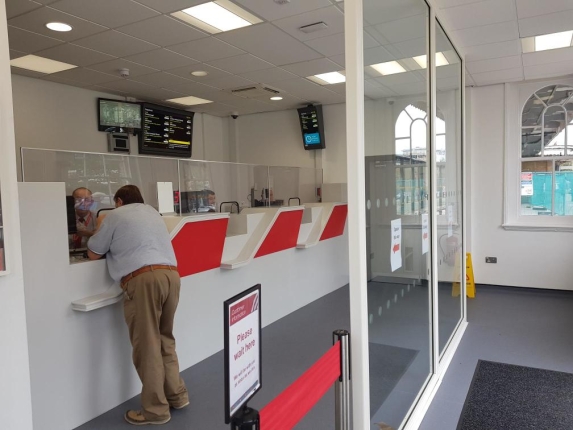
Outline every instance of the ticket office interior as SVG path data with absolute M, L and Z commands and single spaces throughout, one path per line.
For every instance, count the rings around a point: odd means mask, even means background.
M 96 98 L 142 97 L 137 94 L 105 92 L 104 87 L 84 89 L 65 79 L 45 78 L 13 69 L 12 80 L 16 153 L 22 194 L 30 198 L 20 202 L 21 213 L 31 213 L 38 203 L 54 209 L 47 213 L 64 215 L 63 197 L 56 206 L 51 201 L 59 192 L 49 184 L 63 182 L 66 196 L 79 186 L 89 185 L 98 196 L 98 209 L 112 205 L 113 189 L 130 182 L 140 185 L 148 202 L 155 206 L 156 182 L 172 182 L 175 191 L 198 192 L 212 188 L 217 196 L 216 212 L 233 211 L 232 207 L 218 207 L 223 201 L 237 202 L 240 210 L 253 205 L 253 198 L 267 205 L 289 205 L 289 198 L 298 197 L 302 205 L 324 199 L 317 189 L 346 182 L 344 84 L 321 86 L 296 78 L 323 95 L 326 150 L 305 151 L 302 145 L 300 128 L 294 107 L 263 112 L 248 112 L 235 118 L 198 107 L 195 121 L 193 160 L 153 159 L 106 154 L 105 134 L 97 131 Z M 407 69 L 404 74 L 382 76 L 371 71 L 372 59 L 365 63 L 366 77 L 365 110 L 367 184 L 369 279 L 383 286 L 391 277 L 410 280 L 412 286 L 428 284 L 429 254 L 423 252 L 422 216 L 429 213 L 431 167 L 427 158 L 427 128 L 419 126 L 428 120 L 430 95 L 426 88 L 428 70 L 409 59 L 427 54 L 430 23 L 429 7 L 422 1 L 411 3 L 417 19 L 402 38 L 412 41 L 425 28 L 411 55 L 396 56 Z M 91 348 L 111 342 L 121 343 L 121 329 L 109 340 L 94 332 L 87 320 L 69 312 L 70 300 L 112 288 L 101 261 L 73 266 L 59 255 L 54 262 L 68 277 L 87 279 L 81 286 L 60 278 L 51 310 L 44 306 L 45 294 L 41 294 L 42 252 L 36 249 L 35 259 L 24 256 L 25 286 L 38 294 L 26 306 L 30 315 L 54 322 L 42 327 L 30 321 L 29 334 L 34 420 L 51 420 L 57 407 L 47 402 L 40 386 L 51 386 L 52 378 L 62 378 L 64 385 L 73 383 L 65 369 L 47 371 L 46 361 L 54 364 L 58 357 L 47 354 L 44 340 L 63 330 L 71 336 L 62 338 L 60 347 L 71 353 L 76 375 L 82 374 L 87 387 L 98 377 L 86 367 L 84 354 L 71 351 L 82 336 L 90 338 Z M 278 271 L 282 258 L 308 276 L 306 281 L 278 280 L 258 261 L 248 270 L 225 275 L 213 270 L 196 276 L 193 283 L 219 285 L 218 292 L 200 286 L 195 295 L 216 307 L 221 300 L 239 291 L 239 287 L 227 288 L 232 277 L 241 285 L 260 281 L 262 276 L 275 286 L 269 295 L 265 325 L 346 284 L 349 277 L 345 235 L 309 251 L 303 259 L 301 251 L 290 250 L 272 257 Z M 461 251 L 462 216 L 459 195 L 461 187 L 461 62 L 452 45 L 442 47 L 449 64 L 436 73 L 443 73 L 443 87 L 437 98 L 438 149 L 446 155 L 436 165 L 439 188 L 435 188 L 440 254 L 436 258 L 445 260 L 438 277 L 450 285 L 460 277 L 459 255 Z M 83 404 L 81 398 L 67 399 L 78 409 L 66 418 L 69 429 L 106 410 L 137 392 L 137 378 L 128 370 L 127 349 L 116 353 L 130 377 L 105 379 L 106 390 L 116 388 L 117 396 L 99 396 L 95 406 Z M 181 340 L 182 368 L 188 367 L 222 348 L 216 319 L 206 314 L 186 317 L 180 324 L 205 323 L 204 348 L 198 352 Z M 403 220 L 402 268 L 391 268 L 388 231 L 392 219 Z M 111 330 L 122 325 L 116 309 L 109 307 L 90 317 Z M 441 338 L 442 350 L 462 318 L 461 298 L 454 300 L 453 325 Z M 23 253 L 38 247 L 30 227 L 22 232 Z M 422 379 L 429 375 L 430 342 L 426 336 L 422 350 L 427 369 Z M 390 10 L 372 2 L 365 2 L 372 12 L 388 14 Z M 54 237 L 60 253 L 66 255 L 67 241 Z M 330 201 L 345 201 L 344 192 L 338 192 Z M 69 317 L 79 324 L 72 334 L 69 330 Z M 192 305 L 191 296 L 182 298 L 182 308 Z M 25 217 L 21 224 L 33 226 L 33 217 Z M 370 304 L 377 309 L 383 300 L 378 297 Z M 301 95 L 294 104 L 306 104 Z M 132 147 L 137 153 L 137 143 L 132 136 Z M 33 183 L 46 183 L 35 191 Z M 411 135 L 399 134 L 409 128 Z M 423 312 L 430 313 L 427 302 Z M 409 117 L 409 127 L 402 127 Z M 29 117 L 36 118 L 31 127 Z M 293 298 L 300 289 L 299 300 Z M 407 407 L 415 401 L 417 391 Z M 405 418 L 407 410 L 398 412 Z

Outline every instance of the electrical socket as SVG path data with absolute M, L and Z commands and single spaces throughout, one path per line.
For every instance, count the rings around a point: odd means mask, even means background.
M 497 257 L 486 257 L 485 260 L 486 263 L 492 263 L 496 264 L 497 262 Z

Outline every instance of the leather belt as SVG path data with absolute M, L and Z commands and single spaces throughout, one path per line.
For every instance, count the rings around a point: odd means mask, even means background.
M 125 276 L 121 280 L 121 284 L 122 286 L 130 280 L 135 277 L 139 275 L 150 271 L 159 270 L 169 270 L 178 271 L 177 266 L 163 265 L 148 265 L 140 268 L 132 272 Z

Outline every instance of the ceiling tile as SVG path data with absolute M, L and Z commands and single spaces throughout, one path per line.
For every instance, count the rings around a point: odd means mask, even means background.
M 6 10 L 6 14 L 8 19 L 10 19 L 17 16 L 41 7 L 42 5 L 33 1 L 23 0 L 5 0 Z
M 523 66 L 531 66 L 545 64 L 556 63 L 565 61 L 569 61 L 573 62 L 573 47 L 568 47 L 570 48 L 566 48 L 551 50 L 543 51 L 532 53 L 523 54 Z
M 482 1 L 480 0 L 437 0 L 437 4 L 440 9 L 444 9 L 449 7 L 453 7 L 462 5 L 476 2 L 477 1 Z
M 60 79 L 77 83 L 86 86 L 97 85 L 122 79 L 121 77 L 107 74 L 79 67 L 76 68 L 57 73 L 51 74 L 44 79 L 49 80 L 53 80 L 57 81 Z
M 153 73 L 158 70 L 152 68 L 141 65 L 137 63 L 131 62 L 124 59 L 116 59 L 114 60 L 105 62 L 92 65 L 88 68 L 90 69 L 105 73 L 112 75 L 119 75 L 119 70 L 124 68 L 129 69 L 129 76 L 132 77 Z
M 168 70 L 169 73 L 197 82 L 201 83 L 205 83 L 211 80 L 218 79 L 227 76 L 231 76 L 231 74 L 219 69 L 208 65 L 203 63 L 197 63 L 190 66 L 186 66 L 172 69 Z M 208 75 L 203 77 L 197 77 L 190 74 L 194 71 L 204 71 L 208 73 Z
M 8 24 L 29 31 L 66 41 L 72 41 L 98 33 L 108 30 L 107 28 L 48 7 L 44 7 L 9 20 Z M 72 31 L 66 32 L 56 32 L 47 28 L 45 25 L 50 22 L 62 22 L 68 24 L 73 27 Z
M 466 64 L 467 70 L 471 73 L 480 73 L 492 71 L 508 69 L 522 67 L 522 59 L 520 55 L 515 56 L 511 56 L 503 58 L 491 59 L 473 62 L 469 62 Z
M 205 84 L 221 89 L 229 89 L 241 87 L 254 84 L 254 82 L 250 80 L 234 75 L 230 75 L 225 77 L 211 80 Z
M 527 37 L 564 31 L 573 30 L 573 9 L 566 11 L 528 18 L 522 19 L 519 20 L 519 31 L 521 37 Z
M 332 6 L 308 12 L 298 15 L 281 19 L 272 23 L 300 41 L 306 41 L 339 33 L 344 32 L 344 15 L 336 6 Z M 309 33 L 305 33 L 298 28 L 311 24 L 323 21 L 327 26 L 327 28 Z
M 23 76 L 25 76 L 33 78 L 40 78 L 44 76 L 46 76 L 46 74 L 40 73 L 25 69 L 21 69 L 16 67 L 11 67 L 11 73 Z
M 404 73 L 399 73 L 391 75 L 383 76 L 373 79 L 378 82 L 384 86 L 394 89 L 394 85 L 410 84 L 422 81 L 418 75 L 414 72 L 408 72 Z M 424 84 L 425 87 L 425 81 Z
M 375 28 L 383 37 L 391 43 L 403 42 L 403 41 L 422 38 L 426 37 L 428 19 L 426 15 L 422 14 L 398 20 L 378 24 Z
M 163 13 L 169 13 L 189 8 L 206 2 L 208 0 L 135 0 L 139 3 L 147 6 L 153 9 Z
M 152 51 L 148 51 L 138 54 L 126 57 L 125 59 L 159 70 L 166 70 L 186 66 L 197 63 L 198 61 L 166 49 L 157 49 Z
M 465 57 L 467 61 L 478 61 L 491 58 L 499 58 L 509 56 L 521 55 L 521 44 L 519 40 L 510 41 L 474 46 L 465 48 Z
M 378 0 L 366 0 L 363 7 L 366 24 L 374 25 L 386 22 L 394 21 L 420 14 L 429 14 L 429 9 L 424 2 L 417 0 L 385 0 L 383 3 Z
M 281 68 L 273 68 L 262 70 L 249 72 L 241 74 L 240 76 L 251 81 L 259 83 L 272 83 L 295 78 L 298 77 L 294 74 Z
M 523 80 L 524 76 L 524 72 L 522 67 L 481 73 L 473 73 L 472 76 L 477 85 L 486 85 L 490 84 L 507 82 Z
M 158 15 L 158 13 L 147 7 L 130 0 L 61 0 L 51 4 L 51 7 L 110 28 L 113 28 L 125 25 Z
M 328 89 L 337 93 L 338 94 L 346 94 L 346 83 L 338 83 L 340 84 L 336 84 L 328 85 Z
M 305 62 L 296 63 L 288 65 L 283 66 L 283 69 L 296 74 L 302 77 L 312 76 L 313 75 L 341 70 L 340 66 L 336 63 L 326 58 L 320 58 L 322 59 L 313 60 Z
M 121 91 L 133 96 L 139 96 L 145 98 L 145 96 L 162 100 L 166 99 L 179 97 L 183 94 L 176 92 L 153 87 L 148 85 L 131 80 L 121 80 L 100 85 L 104 88 L 108 88 Z
M 345 34 L 343 33 L 333 35 L 319 38 L 307 41 L 305 44 L 327 57 L 345 53 Z M 371 48 L 379 45 L 379 43 L 370 35 L 364 31 L 364 37 L 363 42 L 364 48 Z
M 280 90 L 284 91 L 296 97 L 307 100 L 319 101 L 323 98 L 327 98 L 334 93 L 315 83 L 303 78 L 291 79 L 293 80 L 282 81 L 273 86 Z
M 124 26 L 116 30 L 161 46 L 173 45 L 209 36 L 207 34 L 179 21 L 167 16 L 158 16 L 153 18 Z
M 573 9 L 573 3 L 569 0 L 545 0 L 541 1 L 537 0 L 516 0 L 517 10 L 519 19 L 526 18 L 558 12 L 566 11 L 572 9 Z
M 474 86 L 476 85 L 474 80 L 473 79 L 471 75 L 467 74 L 466 75 L 466 86 Z
M 532 79 L 543 78 L 556 77 L 568 75 L 571 75 L 571 61 L 564 61 L 562 62 L 545 64 L 541 64 L 529 66 L 524 67 L 524 74 L 526 79 Z
M 343 70 L 345 67 L 345 54 L 341 54 L 339 55 L 333 56 L 329 58 L 329 59 L 342 67 Z
M 118 57 L 122 57 L 152 50 L 158 47 L 158 46 L 130 36 L 118 32 L 114 30 L 112 30 L 98 34 L 76 41 L 75 44 L 92 49 Z
M 32 53 L 58 45 L 62 44 L 63 42 L 59 40 L 16 28 L 14 27 L 8 26 L 8 35 L 10 48 L 23 52 Z
M 384 47 L 380 46 L 375 48 L 366 49 L 364 52 L 364 64 L 369 65 L 381 63 L 394 60 L 397 58 L 393 55 Z
M 444 15 L 448 18 L 449 26 L 449 31 L 492 24 L 501 22 L 514 21 L 517 19 L 517 15 L 514 0 L 486 0 L 449 8 L 442 11 Z
M 380 85 L 371 84 L 369 80 L 365 81 L 364 90 L 365 95 L 373 99 L 378 99 L 391 96 L 396 95 L 396 93 L 390 89 Z
M 218 92 L 218 88 L 217 88 L 196 82 L 190 81 L 182 82 L 176 84 L 170 85 L 169 89 L 181 93 L 185 95 L 193 95 L 199 97 L 214 100 L 207 97 L 207 94 L 211 95 Z
M 519 38 L 519 33 L 517 21 L 511 21 L 509 22 L 497 23 L 484 26 L 469 28 L 451 32 L 452 37 L 456 40 L 460 47 L 480 45 L 491 43 L 507 41 L 517 39 Z
M 427 38 L 419 38 L 397 43 L 392 46 L 397 49 L 401 54 L 400 58 L 414 57 L 427 54 Z
M 202 62 L 206 62 L 214 60 L 233 56 L 246 53 L 244 51 L 216 38 L 211 36 L 211 37 L 206 38 L 184 43 L 171 46 L 168 48 L 171 50 L 190 57 Z
M 220 116 L 228 116 L 234 111 L 238 111 L 235 106 L 232 106 L 221 103 L 208 103 L 210 104 L 205 104 L 193 106 L 191 108 L 193 112 L 207 113 L 211 115 Z
M 437 67 L 436 79 L 440 79 L 451 78 L 461 79 L 461 68 L 459 63 L 454 64 Z M 418 73 L 422 73 L 421 69 Z M 522 65 L 519 63 L 518 67 Z
M 22 52 L 10 49 L 9 52 L 9 56 L 11 60 L 14 59 L 22 57 L 28 54 L 24 53 L 26 52 Z
M 187 82 L 184 78 L 164 72 L 157 72 L 155 73 L 149 74 L 133 77 L 132 80 L 149 85 L 156 87 L 165 88 L 171 88 Z
M 255 14 L 268 21 L 272 21 L 287 17 L 301 14 L 310 11 L 332 5 L 332 3 L 328 0 L 296 0 L 289 3 L 280 4 L 267 0 L 236 0 L 236 2 L 246 7 Z
M 262 59 L 277 65 L 282 65 L 309 60 L 321 57 L 321 55 L 302 43 L 291 37 L 269 23 L 266 23 L 243 28 L 228 32 L 218 34 L 219 38 L 247 51 L 252 54 Z
M 124 91 L 122 91 L 115 89 L 108 88 L 96 85 L 93 86 L 85 87 L 87 89 L 98 92 L 103 93 L 111 94 L 123 97 L 126 97 L 130 95 Z
M 240 55 L 211 61 L 207 64 L 230 73 L 237 74 L 266 69 L 275 67 L 274 65 L 249 54 Z
M 278 110 L 283 110 L 295 107 L 301 107 L 307 104 L 307 101 L 294 96 L 290 95 L 286 93 L 280 93 L 280 96 L 284 98 L 282 100 L 270 101 L 271 93 L 267 96 L 257 97 L 256 100 L 264 101 L 269 103 Z
M 422 100 L 426 99 L 426 82 L 412 82 L 414 83 L 402 84 L 397 84 L 392 86 L 391 88 L 398 96 L 405 95 L 416 95 L 421 96 Z
M 86 66 L 107 61 L 114 59 L 114 57 L 103 53 L 71 44 L 64 44 L 45 50 L 38 52 L 37 55 L 55 60 L 77 65 L 78 66 Z
M 441 79 L 437 79 L 436 82 L 436 87 L 438 91 L 443 91 L 457 89 L 460 87 L 460 81 L 459 77 L 448 77 L 450 78 Z

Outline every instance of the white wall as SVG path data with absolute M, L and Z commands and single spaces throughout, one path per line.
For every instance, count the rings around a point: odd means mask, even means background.
M 501 226 L 503 219 L 503 188 L 505 121 L 504 112 L 504 85 L 472 88 L 470 98 L 472 118 L 467 132 L 470 136 L 469 161 L 471 165 L 471 229 L 472 241 L 471 248 L 475 279 L 479 283 L 539 288 L 573 290 L 571 280 L 573 273 L 570 261 L 572 232 L 562 232 L 505 231 Z M 498 264 L 485 264 L 485 256 L 494 256 L 498 258 Z
M 17 155 L 19 164 L 20 147 L 68 150 L 107 153 L 107 139 L 106 134 L 97 130 L 97 97 L 121 99 L 117 96 L 85 89 L 12 74 L 16 143 Z M 195 114 L 194 121 L 192 158 L 197 160 L 230 161 L 228 119 L 204 114 Z M 133 155 L 138 153 L 137 137 L 131 137 L 130 142 Z
M 0 84 L 3 90 L 0 95 L 0 184 L 3 209 L 2 213 L 5 236 L 6 256 L 10 273 L 5 276 L 0 276 L 0 369 L 0 379 L 2 386 L 0 390 L 0 428 L 8 430 L 32 430 L 32 413 L 25 303 L 20 236 L 20 227 L 16 169 L 16 158 L 14 152 L 14 137 L 13 114 L 11 91 L 11 79 L 9 65 L 9 51 L 5 7 L 3 1 L 0 6 Z

